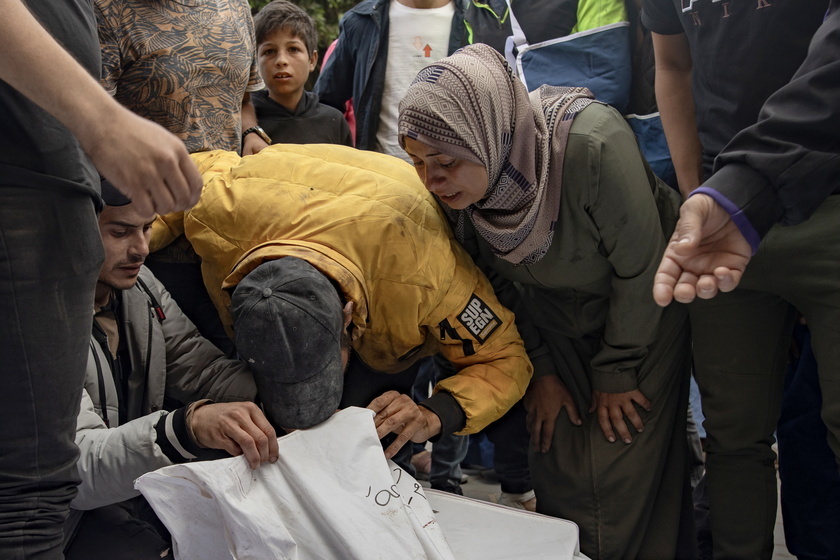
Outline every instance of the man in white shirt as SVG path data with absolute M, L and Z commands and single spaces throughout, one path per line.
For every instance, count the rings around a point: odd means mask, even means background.
M 405 159 L 405 154 L 397 143 L 396 124 L 398 105 L 405 91 L 420 69 L 450 54 L 467 43 L 468 35 L 463 16 L 469 3 L 465 0 L 364 0 L 345 15 L 340 24 L 340 34 L 334 51 L 322 70 L 314 89 L 321 102 L 343 111 L 346 101 L 352 99 L 356 120 L 356 147 L 390 154 Z

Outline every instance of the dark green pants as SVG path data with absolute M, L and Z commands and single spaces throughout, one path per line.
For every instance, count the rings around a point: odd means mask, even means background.
M 840 457 L 840 194 L 829 197 L 808 221 L 796 226 L 775 226 L 763 241 L 736 291 L 707 300 L 697 300 L 689 306 L 694 340 L 695 374 L 701 391 L 706 433 L 707 477 L 715 558 L 771 559 L 777 497 L 775 457 L 771 447 L 780 411 L 785 365 L 796 308 L 805 316 L 810 327 L 823 395 L 823 419 L 828 428 L 830 444 L 836 456 Z

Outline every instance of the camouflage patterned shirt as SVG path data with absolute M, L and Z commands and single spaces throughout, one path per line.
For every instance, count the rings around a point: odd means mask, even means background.
M 239 151 L 241 142 L 241 105 L 244 94 L 264 88 L 257 71 L 253 25 L 248 0 L 94 0 L 102 54 L 102 84 L 120 102 L 135 112 L 163 126 L 183 140 L 190 152 L 219 149 Z

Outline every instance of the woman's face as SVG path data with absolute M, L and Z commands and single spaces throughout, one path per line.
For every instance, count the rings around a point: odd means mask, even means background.
M 461 210 L 479 201 L 484 197 L 488 183 L 488 176 L 484 166 L 467 160 L 455 158 L 410 138 L 405 138 L 405 150 L 414 163 L 416 171 L 426 188 L 452 209 Z

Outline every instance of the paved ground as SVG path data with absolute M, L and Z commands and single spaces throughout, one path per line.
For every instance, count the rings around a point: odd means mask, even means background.
M 500 492 L 499 484 L 493 480 L 483 477 L 475 471 L 467 471 L 470 475 L 469 483 L 462 485 L 465 496 L 486 501 L 497 502 Z M 789 553 L 785 545 L 784 535 L 782 525 L 781 511 L 779 510 L 777 514 L 775 537 L 775 547 L 773 560 L 795 560 L 795 557 Z M 423 482 L 424 486 L 428 486 L 428 483 Z
M 777 514 L 775 532 L 775 546 L 773 560 L 796 560 L 796 557 L 789 553 L 785 544 L 784 533 L 782 523 L 782 517 L 780 505 Z

